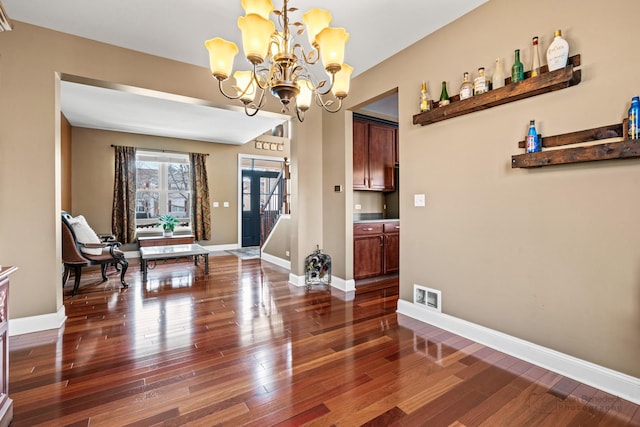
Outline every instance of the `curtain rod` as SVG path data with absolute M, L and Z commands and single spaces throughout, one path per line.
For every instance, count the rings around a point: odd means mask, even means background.
M 149 151 L 166 153 L 185 154 L 189 154 L 191 153 L 172 150 L 159 149 L 147 148 L 135 147 L 131 147 L 133 148 L 141 150 Z M 120 146 L 112 144 L 109 146 L 114 147 L 126 147 L 124 146 Z M 201 153 L 207 156 L 209 156 L 209 153 Z

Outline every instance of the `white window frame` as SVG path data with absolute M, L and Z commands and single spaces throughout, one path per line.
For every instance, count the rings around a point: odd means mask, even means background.
M 136 174 L 137 172 L 137 162 L 158 162 L 158 188 L 147 190 L 136 188 L 136 227 L 157 224 L 158 218 L 137 218 L 137 197 L 139 192 L 158 193 L 158 199 L 159 215 L 167 214 L 169 195 L 172 193 L 183 193 L 186 191 L 189 195 L 189 202 L 191 199 L 191 182 L 188 190 L 170 190 L 168 180 L 168 168 L 170 163 L 188 164 L 190 163 L 188 154 L 168 152 L 160 152 L 145 150 L 136 150 Z M 186 207 L 186 216 L 178 217 L 174 214 L 181 223 L 187 222 L 191 224 L 192 207 L 190 202 Z M 193 179 L 192 171 L 190 171 L 190 179 Z

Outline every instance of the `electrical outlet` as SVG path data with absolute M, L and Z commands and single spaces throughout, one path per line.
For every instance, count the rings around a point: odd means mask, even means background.
M 424 194 L 414 194 L 414 206 L 417 207 L 424 207 L 426 204 L 426 199 Z
M 223 202 L 223 207 L 228 208 L 229 206 L 229 202 Z
M 360 204 L 356 204 L 355 207 L 356 210 L 361 210 L 361 206 Z

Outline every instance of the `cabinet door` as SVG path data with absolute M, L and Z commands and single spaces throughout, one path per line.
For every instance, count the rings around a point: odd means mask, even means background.
M 369 186 L 371 190 L 384 191 L 393 191 L 395 188 L 394 171 L 395 155 L 395 129 L 390 126 L 374 123 L 369 123 Z
M 399 244 L 400 234 L 385 234 L 384 236 L 385 240 L 384 245 L 384 274 L 394 273 L 399 271 Z
M 382 275 L 383 267 L 383 235 L 372 235 L 374 236 L 358 237 L 354 237 L 354 278 L 355 280 Z
M 369 175 L 368 170 L 368 123 L 362 120 L 354 119 L 353 124 L 353 189 L 360 190 L 367 190 L 369 185 L 368 180 Z

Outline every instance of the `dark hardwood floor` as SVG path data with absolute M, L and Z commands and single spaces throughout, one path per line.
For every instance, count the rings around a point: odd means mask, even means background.
M 14 400 L 14 426 L 180 426 L 296 425 L 397 426 L 640 426 L 640 411 L 636 405 L 437 328 L 396 314 L 397 281 L 357 291 L 355 299 L 346 302 L 339 291 L 305 290 L 288 285 L 288 271 L 257 259 L 243 260 L 223 252 L 211 258 L 209 276 L 189 262 L 161 265 L 149 271 L 149 281 L 143 285 L 138 265 L 131 264 L 127 276 L 131 287 L 120 291 L 117 274 L 102 284 L 98 272 L 85 274 L 77 297 L 71 297 L 72 279 L 64 290 L 64 302 L 68 319 L 62 330 L 10 337 L 10 395 Z

